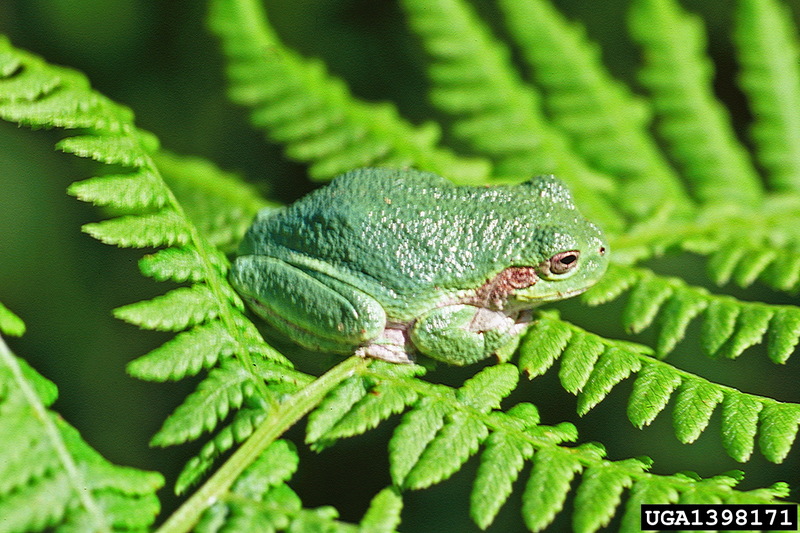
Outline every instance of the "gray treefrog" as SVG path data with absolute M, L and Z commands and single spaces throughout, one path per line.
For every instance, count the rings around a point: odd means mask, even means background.
M 470 364 L 490 356 L 517 336 L 531 319 L 530 309 L 542 303 L 576 296 L 598 281 L 607 268 L 607 245 L 601 230 L 580 215 L 566 186 L 553 176 L 542 176 L 521 184 L 477 187 L 457 186 L 435 174 L 411 170 L 359 169 L 342 175 L 284 209 L 261 211 L 243 240 L 231 270 L 231 281 L 256 314 L 297 343 L 312 349 L 374 357 L 393 362 L 412 363 L 415 352 L 455 365 Z

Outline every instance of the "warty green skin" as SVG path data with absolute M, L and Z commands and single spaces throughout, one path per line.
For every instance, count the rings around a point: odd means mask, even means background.
M 376 357 L 395 362 L 411 362 L 416 351 L 450 364 L 468 364 L 489 356 L 516 337 L 530 320 L 529 310 L 541 303 L 571 297 L 587 289 L 600 278 L 607 268 L 607 245 L 600 230 L 580 215 L 565 184 L 549 175 L 520 184 L 485 187 L 456 186 L 438 175 L 411 170 L 359 169 L 342 175 L 286 208 L 262 210 L 245 236 L 231 269 L 231 281 L 257 314 L 299 344 L 314 349 Z M 576 251 L 577 261 L 553 266 L 553 255 Z M 552 271 L 560 266 L 569 270 L 561 274 Z

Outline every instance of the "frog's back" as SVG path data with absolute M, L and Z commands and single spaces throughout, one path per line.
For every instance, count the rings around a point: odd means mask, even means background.
M 519 216 L 527 207 L 518 205 L 518 198 L 503 187 L 484 188 L 455 186 L 444 178 L 433 174 L 411 170 L 359 169 L 337 177 L 327 186 L 315 191 L 274 215 L 258 221 L 248 234 L 240 252 L 279 256 L 287 250 L 324 262 L 397 295 L 424 292 L 437 288 L 453 290 L 478 287 L 494 271 L 498 272 L 510 264 L 521 246 L 530 240 L 531 223 L 538 215 L 530 210 L 539 204 L 528 205 L 526 216 Z

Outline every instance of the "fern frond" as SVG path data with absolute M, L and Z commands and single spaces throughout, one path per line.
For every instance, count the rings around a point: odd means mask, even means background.
M 797 192 L 800 188 L 800 101 L 800 70 L 797 65 L 800 58 L 800 47 L 797 31 L 787 6 L 771 0 L 741 0 L 737 3 L 734 36 L 741 65 L 740 84 L 748 96 L 754 117 L 751 133 L 757 149 L 756 154 L 765 171 L 768 183 L 774 190 Z
M 619 229 L 621 222 L 617 213 L 600 195 L 613 192 L 615 186 L 610 178 L 590 169 L 571 151 L 565 138 L 547 123 L 533 88 L 524 84 L 511 66 L 508 50 L 492 36 L 470 7 L 461 0 L 405 0 L 401 3 L 409 18 L 410 25 L 420 37 L 431 60 L 427 70 L 433 83 L 431 95 L 434 105 L 453 119 L 452 134 L 477 154 L 489 157 L 495 164 L 495 176 L 519 180 L 541 173 L 554 173 L 569 183 L 578 203 L 588 216 L 610 230 Z
M 0 460 L 0 531 L 7 532 L 45 531 L 55 528 L 90 531 L 141 531 L 153 523 L 160 508 L 155 492 L 163 485 L 163 477 L 157 473 L 116 466 L 106 461 L 83 440 L 75 429 L 48 408 L 56 399 L 57 387 L 12 353 L 0 336 L 0 439 L 3 443 Z
M 518 373 L 510 363 L 485 368 L 456 389 L 413 379 L 414 367 L 398 370 L 387 363 L 373 362 L 331 390 L 310 419 L 306 437 L 313 445 L 328 444 L 335 438 L 338 421 L 366 411 L 365 403 L 374 402 L 387 390 L 405 388 L 417 398 L 391 412 L 406 410 L 389 443 L 391 477 L 397 486 L 407 489 L 422 489 L 451 477 L 472 455 L 480 455 L 480 463 L 471 496 L 470 514 L 479 527 L 487 528 L 509 496 L 526 463 L 533 464 L 523 495 L 523 515 L 530 531 L 541 531 L 561 512 L 575 476 L 583 478 L 576 492 L 573 526 L 576 531 L 595 531 L 615 517 L 626 489 L 639 498 L 653 494 L 671 501 L 701 496 L 719 501 L 764 502 L 788 496 L 786 485 L 744 493 L 732 489 L 740 479 L 724 476 L 706 479 L 682 474 L 668 476 L 649 474 L 649 459 L 606 460 L 603 448 L 592 443 L 569 448 L 563 443 L 578 440 L 574 425 L 541 426 L 536 406 L 521 402 L 504 412 L 499 406 L 517 385 Z M 674 374 L 680 379 L 680 384 L 721 393 L 732 416 L 722 432 L 730 432 L 730 453 L 745 452 L 750 427 L 732 413 L 753 405 L 769 412 L 769 428 L 762 421 L 762 437 L 775 442 L 762 448 L 769 457 L 782 461 L 797 431 L 796 423 L 800 407 L 746 394 L 708 382 L 635 351 L 636 344 L 608 340 L 594 336 L 612 350 L 614 359 L 635 358 L 644 369 L 640 378 L 650 383 L 639 387 L 637 404 L 664 401 L 676 389 Z M 550 358 L 530 352 L 559 350 L 560 342 L 551 342 L 540 332 L 547 331 L 551 341 L 565 328 L 572 334 L 591 335 L 544 312 L 521 350 L 521 358 Z M 632 521 L 628 514 L 639 512 L 628 504 L 623 521 Z M 361 433 L 375 424 L 371 423 L 352 433 Z M 393 414 L 387 409 L 375 421 Z M 638 413 L 642 405 L 633 404 L 631 410 Z
M 133 374 L 158 380 L 183 378 L 207 367 L 212 369 L 200 388 L 167 422 L 154 441 L 161 444 L 182 442 L 214 429 L 232 409 L 241 407 L 245 402 L 263 411 L 285 391 L 282 387 L 305 383 L 303 375 L 290 370 L 287 360 L 264 342 L 255 327 L 244 317 L 242 302 L 227 282 L 228 260 L 204 238 L 162 179 L 156 158 L 183 190 L 198 220 L 209 221 L 210 209 L 200 200 L 215 195 L 217 200 L 211 204 L 226 214 L 226 221 L 238 224 L 216 242 L 226 244 L 243 230 L 244 222 L 260 205 L 252 191 L 208 164 L 166 155 L 156 156 L 158 140 L 133 126 L 132 113 L 92 91 L 86 79 L 77 72 L 48 66 L 30 54 L 12 49 L 7 41 L 0 41 L 0 50 L 14 66 L 0 82 L 0 116 L 36 126 L 81 126 L 81 134 L 58 142 L 62 150 L 124 168 L 126 173 L 88 179 L 69 188 L 74 194 L 127 213 L 123 216 L 84 226 L 84 230 L 103 241 L 127 247 L 172 246 L 142 260 L 145 273 L 159 279 L 187 279 L 191 285 L 177 288 L 162 296 L 118 309 L 116 315 L 141 327 L 181 332 L 177 337 L 129 367 Z M 32 89 L 24 77 L 29 67 L 37 69 L 38 89 Z M 221 388 L 207 398 L 201 397 L 212 383 Z M 222 177 L 220 182 L 212 186 L 201 185 L 202 180 Z M 212 232 L 219 224 L 212 220 L 203 229 Z M 215 342 L 208 346 L 209 333 L 216 333 Z M 83 116 L 90 110 L 92 121 Z M 25 99 L 36 94 L 34 102 Z
M 713 65 L 704 53 L 705 43 L 704 29 L 700 19 L 685 12 L 675 0 L 634 0 L 630 10 L 629 25 L 631 34 L 642 47 L 646 62 L 640 76 L 641 82 L 649 90 L 653 106 L 657 114 L 657 130 L 667 142 L 670 156 L 681 168 L 695 198 L 704 203 L 712 203 L 724 199 L 733 203 L 752 204 L 760 198 L 762 191 L 760 180 L 745 150 L 736 138 L 726 110 L 714 96 L 711 83 Z
M 616 177 L 622 183 L 618 202 L 639 219 L 663 207 L 665 203 L 672 203 L 674 208 L 686 207 L 689 199 L 680 180 L 661 153 L 648 130 L 651 112 L 646 103 L 610 75 L 601 62 L 599 48 L 588 40 L 583 27 L 571 23 L 546 0 L 503 0 L 500 4 L 508 28 L 543 95 L 542 103 L 555 124 L 571 138 L 573 148 L 599 171 Z
M 268 25 L 263 7 L 255 0 L 214 0 L 211 5 L 210 24 L 214 32 L 220 37 L 227 56 L 231 98 L 238 103 L 253 108 L 252 121 L 256 127 L 264 130 L 270 140 L 284 144 L 289 158 L 311 164 L 309 174 L 316 179 L 327 179 L 353 168 L 367 166 L 407 167 L 412 166 L 463 181 L 480 182 L 490 173 L 485 161 L 459 158 L 451 152 L 436 146 L 440 133 L 433 123 L 417 128 L 403 120 L 393 105 L 365 103 L 354 98 L 342 81 L 329 75 L 320 61 L 306 60 L 283 45 Z
M 689 286 L 680 278 L 660 276 L 647 269 L 612 265 L 605 277 L 585 295 L 585 301 L 591 305 L 598 305 L 615 299 L 625 292 L 631 292 L 623 314 L 625 328 L 637 334 L 658 320 L 660 327 L 656 352 L 662 357 L 668 354 L 684 336 L 689 323 L 702 314 L 704 318 L 701 341 L 708 354 L 720 357 L 736 358 L 747 348 L 766 340 L 768 357 L 775 363 L 786 363 L 800 340 L 800 308 L 788 305 L 775 305 L 758 302 L 743 302 L 732 297 L 711 294 L 704 288 Z
M 800 204 L 795 196 L 783 195 L 767 197 L 761 206 L 754 209 L 726 206 L 716 209 L 708 205 L 695 216 L 678 218 L 657 217 L 634 226 L 624 234 L 612 236 L 613 261 L 618 264 L 632 264 L 667 253 L 685 251 L 710 257 L 707 264 L 710 279 L 721 286 L 731 282 L 745 288 L 756 282 L 760 282 L 776 290 L 795 293 L 800 286 L 800 234 L 794 221 L 800 217 Z
M 613 387 L 632 373 L 637 374 L 627 408 L 628 419 L 639 428 L 650 424 L 675 395 L 674 426 L 676 435 L 682 443 L 693 443 L 706 428 L 715 408 L 721 404 L 723 444 L 729 455 L 740 462 L 746 461 L 753 452 L 756 432 L 760 424 L 759 446 L 762 453 L 769 461 L 780 463 L 785 459 L 797 435 L 800 418 L 800 405 L 780 402 L 770 398 L 744 393 L 736 389 L 711 382 L 651 357 L 648 347 L 626 342 L 605 339 L 558 319 L 556 312 L 543 312 L 526 334 L 520 347 L 519 367 L 531 378 L 543 374 L 560 358 L 559 378 L 565 390 L 578 396 L 578 413 L 583 415 L 605 398 Z

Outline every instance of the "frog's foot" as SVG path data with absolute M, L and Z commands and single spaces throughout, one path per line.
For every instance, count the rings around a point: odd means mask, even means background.
M 405 329 L 387 327 L 380 336 L 373 340 L 367 345 L 359 347 L 355 353 L 362 357 L 371 357 L 394 363 L 412 364 L 414 361 L 412 354 L 413 349 Z

